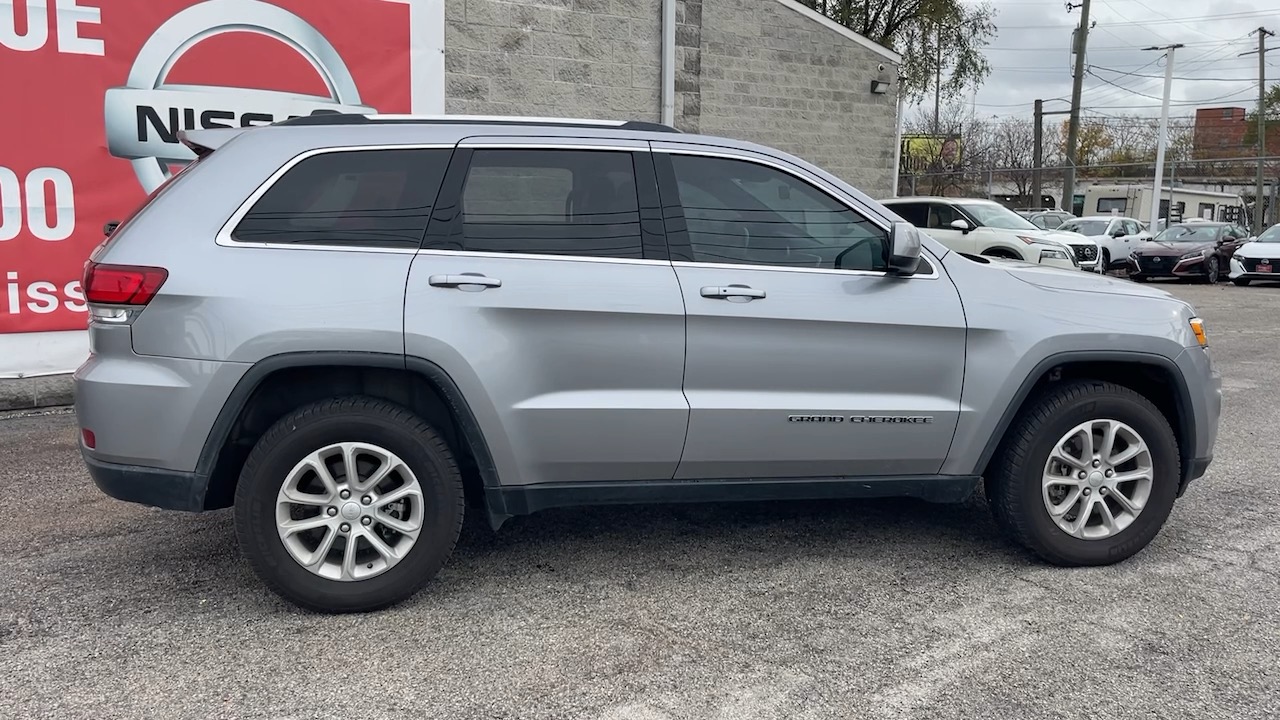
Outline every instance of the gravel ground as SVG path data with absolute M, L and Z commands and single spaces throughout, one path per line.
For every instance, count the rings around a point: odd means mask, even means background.
M 1179 503 L 1160 537 L 1138 557 L 1111 568 L 1062 570 L 1035 563 L 999 537 L 980 499 L 956 507 L 897 501 L 557 510 L 511 521 L 498 535 L 472 524 L 440 578 L 410 602 L 377 615 L 332 617 L 297 611 L 263 589 L 238 553 L 228 511 L 204 515 L 165 513 L 111 500 L 92 488 L 75 451 L 74 416 L 64 412 L 4 416 L 0 426 L 0 545 L 9 557 L 0 578 L 0 717 L 29 718 L 659 718 L 1273 718 L 1280 698 L 1280 493 L 1274 442 L 1280 386 L 1280 287 L 1178 286 L 1171 288 L 1201 309 L 1224 380 L 1226 406 L 1214 464 Z

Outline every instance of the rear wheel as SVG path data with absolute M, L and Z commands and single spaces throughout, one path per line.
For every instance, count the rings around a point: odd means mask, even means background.
M 1046 391 L 1019 415 L 993 462 L 987 480 L 987 494 L 996 521 L 1007 534 L 1047 562 L 1065 566 L 1107 565 L 1119 562 L 1141 551 L 1156 536 L 1172 509 L 1180 476 L 1180 464 L 1176 438 L 1167 420 L 1150 401 L 1130 389 L 1103 381 L 1074 381 Z
M 373 398 L 353 397 L 323 401 L 300 409 L 280 420 L 263 435 L 247 458 L 235 495 L 235 524 L 241 549 L 262 581 L 276 593 L 295 604 L 320 612 L 363 612 L 390 606 L 411 596 L 443 567 L 459 536 L 464 510 L 461 477 L 449 447 L 432 428 L 407 409 Z
M 1231 281 L 1237 286 L 1247 286 L 1250 284 L 1251 280 L 1247 278 L 1236 278 Z

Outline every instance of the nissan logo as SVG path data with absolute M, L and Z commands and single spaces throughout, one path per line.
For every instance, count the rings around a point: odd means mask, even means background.
M 260 0 L 207 0 L 179 12 L 157 28 L 138 53 L 125 86 L 107 89 L 104 104 L 105 125 L 108 149 L 113 156 L 131 160 L 139 182 L 149 194 L 169 177 L 169 165 L 189 163 L 195 155 L 177 141 L 177 132 L 184 129 L 255 126 L 297 116 L 327 112 L 358 113 L 376 112 L 362 103 L 351 72 L 332 44 L 304 19 L 286 10 Z M 165 85 L 165 80 L 179 58 L 200 41 L 229 32 L 252 32 L 281 41 L 302 55 L 319 73 L 329 93 L 327 97 L 264 90 L 195 85 Z

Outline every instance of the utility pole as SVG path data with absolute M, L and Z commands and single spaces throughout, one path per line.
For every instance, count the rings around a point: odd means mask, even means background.
M 1081 0 L 1080 7 L 1082 11 L 1081 19 L 1077 30 L 1074 51 L 1076 52 L 1066 152 L 1066 168 L 1064 172 L 1062 208 L 1074 213 L 1074 190 L 1076 175 L 1077 146 L 1080 120 L 1081 100 L 1089 26 L 1090 0 Z M 1069 12 L 1074 7 L 1069 1 L 1067 7 Z
M 1163 98 L 1158 140 L 1153 193 L 1150 214 L 1150 227 L 1155 228 L 1159 218 L 1160 200 L 1163 194 L 1163 168 L 1168 137 L 1168 118 L 1173 75 L 1174 56 L 1175 50 L 1184 46 L 1180 44 L 1173 44 L 1168 46 L 1143 48 L 1146 50 L 1166 50 L 1166 67 Z M 1170 208 L 1172 214 L 1173 205 L 1171 193 Z
M 1034 104 L 1034 130 L 1033 153 L 1033 168 L 1031 186 L 1031 203 L 1028 208 L 1040 208 L 1042 192 L 1043 140 L 1042 118 L 1043 108 L 1043 103 L 1042 99 L 1035 99 Z
M 1071 114 L 1067 110 L 1047 112 L 1043 110 L 1043 100 L 1037 99 L 1034 105 L 1034 136 L 1032 186 L 1031 192 L 1035 203 L 1032 207 L 1040 207 L 1041 197 L 1043 193 L 1042 182 L 1043 156 L 1043 117 L 1047 115 L 1056 115 Z M 1072 213 L 1071 200 L 1064 196 L 1062 208 Z
M 1257 112 L 1257 166 L 1254 215 L 1253 222 L 1255 234 L 1260 234 L 1265 228 L 1262 199 L 1264 190 L 1264 163 L 1263 158 L 1266 154 L 1266 114 L 1265 110 L 1266 78 L 1266 38 L 1276 34 L 1260 26 L 1256 31 L 1258 35 L 1258 50 L 1239 54 L 1243 56 L 1257 52 L 1259 63 L 1259 96 Z

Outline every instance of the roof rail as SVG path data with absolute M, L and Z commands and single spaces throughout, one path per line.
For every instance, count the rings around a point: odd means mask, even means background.
M 296 117 L 273 123 L 278 126 L 326 126 L 372 124 L 475 124 L 498 125 L 530 125 L 568 127 L 591 127 L 612 128 L 639 131 L 678 133 L 677 129 L 668 125 L 647 121 L 622 121 L 567 118 L 508 116 L 447 115 L 381 114 L 360 114 L 329 112 L 320 112 L 310 115 Z

